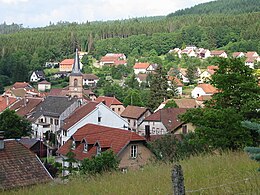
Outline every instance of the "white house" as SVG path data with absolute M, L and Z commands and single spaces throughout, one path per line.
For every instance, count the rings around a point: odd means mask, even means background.
M 215 50 L 211 51 L 211 57 L 220 57 L 227 58 L 228 57 L 226 52 L 223 50 Z
M 245 61 L 245 65 L 252 69 L 254 69 L 254 67 L 256 59 L 252 58 L 247 58 Z
M 197 52 L 198 57 L 204 59 L 205 59 L 211 56 L 211 54 L 210 50 L 202 48 L 199 48 Z
M 171 90 L 172 85 L 175 86 L 178 93 L 178 95 L 182 95 L 183 87 L 184 86 L 178 78 L 173 76 L 168 76 L 168 84 L 169 86 L 168 90 Z
M 38 91 L 44 91 L 52 89 L 51 88 L 51 83 L 45 80 L 44 80 L 38 83 Z
M 134 68 L 133 66 L 134 70 L 134 72 L 137 76 L 139 73 L 147 73 L 147 69 L 149 68 L 150 64 L 148 63 L 135 63 Z M 151 67 L 150 70 L 152 69 Z
M 233 58 L 240 58 L 245 57 L 245 54 L 242 52 L 234 52 L 232 55 Z
M 83 85 L 87 85 L 93 87 L 95 87 L 97 83 L 99 80 L 99 79 L 96 75 L 92 74 L 83 74 Z
M 192 98 L 197 98 L 203 95 L 212 95 L 217 92 L 217 89 L 213 86 L 209 84 L 203 83 L 204 84 L 200 84 L 193 89 L 191 93 Z
M 35 71 L 34 71 L 31 76 L 30 78 L 30 82 L 36 82 L 42 80 L 46 79 L 45 78 L 44 72 L 42 71 L 37 71 L 39 70 Z
M 65 120 L 63 125 L 61 128 L 60 142 L 62 146 L 80 127 L 81 127 L 89 123 L 101 125 L 109 127 L 118 128 L 126 130 L 128 130 L 128 124 L 127 120 L 123 119 L 121 116 L 114 112 L 105 105 L 102 103 L 93 102 L 89 102 L 88 104 L 82 106 L 74 112 Z

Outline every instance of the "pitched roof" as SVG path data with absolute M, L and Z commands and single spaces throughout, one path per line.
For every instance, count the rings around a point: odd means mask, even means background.
M 189 99 L 183 98 L 181 99 L 173 99 L 179 108 L 194 108 L 198 107 L 197 103 L 196 103 L 195 99 Z
M 74 60 L 74 61 L 71 74 L 69 75 L 72 76 L 82 76 L 82 74 L 80 70 L 81 69 L 80 66 L 80 61 L 78 53 L 78 49 L 76 49 Z
M 25 186 L 42 183 L 48 182 L 52 180 L 52 178 L 39 159 L 28 149 L 16 140 L 4 140 L 4 149 L 0 150 L 0 174 L 1 172 L 0 181 L 0 189 L 10 189 Z
M 210 95 L 202 95 L 200 96 L 195 100 L 200 101 L 204 101 L 212 99 L 212 96 Z
M 59 88 L 52 88 L 48 94 L 48 96 L 66 96 L 67 93 L 68 95 L 68 90 L 63 89 Z
M 174 130 L 182 124 L 184 123 L 179 120 L 181 119 L 178 119 L 178 115 L 185 113 L 187 109 L 185 108 L 166 108 L 164 109 L 158 110 L 158 111 L 149 116 L 144 119 L 144 121 L 153 121 L 162 122 L 169 132 Z
M 113 151 L 117 155 L 132 141 L 138 141 L 145 142 L 145 138 L 131 131 L 108 127 L 99 125 L 91 124 L 87 124 L 76 131 L 72 137 L 77 141 L 82 142 L 72 151 L 75 155 L 75 159 L 82 160 L 85 158 L 89 158 L 96 154 L 97 147 L 96 146 L 98 143 L 102 150 L 103 151 L 109 149 Z M 70 139 L 56 152 L 59 154 L 66 155 L 70 151 L 72 140 Z M 84 139 L 89 145 L 88 152 L 83 152 L 84 143 Z
M 37 83 L 40 84 L 51 84 L 51 83 L 45 80 L 42 81 Z
M 146 69 L 151 65 L 148 63 L 142 63 L 138 62 L 140 63 L 135 63 L 134 67 L 132 68 L 137 69 Z
M 146 82 L 148 75 L 149 74 L 145 74 L 139 73 L 137 76 L 141 82 Z
M 12 87 L 12 88 L 17 89 L 31 87 L 29 84 L 30 83 L 22 82 L 16 82 Z
M 122 103 L 117 99 L 114 97 L 100 96 L 94 101 L 101 103 L 99 102 L 103 102 L 106 106 L 110 107 L 112 105 L 123 105 L 123 103 Z
M 83 74 L 83 79 L 87 79 L 87 80 L 91 79 L 96 80 L 100 78 L 93 74 Z
M 213 50 L 212 52 L 211 50 L 211 55 L 218 56 L 225 52 L 224 50 Z
M 27 148 L 30 149 L 32 147 L 39 141 L 41 141 L 34 138 L 22 138 L 19 140 L 17 140 Z
M 135 106 L 128 105 L 122 113 L 121 112 L 121 117 L 127 118 L 138 119 L 147 111 L 149 110 L 148 108 Z
M 184 86 L 178 78 L 174 76 L 168 76 L 168 80 L 171 81 L 172 81 L 179 87 L 180 87 Z
M 258 56 L 258 55 L 256 51 L 250 51 L 246 53 L 246 57 L 249 58 L 254 58 Z
M 67 130 L 79 121 L 84 117 L 86 116 L 94 110 L 97 108 L 95 107 L 99 104 L 96 102 L 90 102 L 78 108 L 67 118 L 64 120 L 64 124 L 62 128 L 63 130 Z
M 247 58 L 245 62 L 251 63 L 255 63 L 253 62 L 257 59 L 252 57 L 251 58 Z
M 213 94 L 217 92 L 217 89 L 213 86 L 209 84 L 203 83 L 204 84 L 200 84 L 196 87 L 198 87 L 202 88 L 205 93 L 208 94 Z
M 60 65 L 73 65 L 74 63 L 74 59 L 64 59 L 61 63 L 60 61 Z
M 245 54 L 242 52 L 235 52 L 231 55 L 235 58 L 236 58 L 241 54 Z
M 42 115 L 47 116 L 58 117 L 70 106 L 75 102 L 78 100 L 76 98 L 72 98 L 59 96 L 47 96 L 44 100 L 44 101 L 39 104 L 36 108 L 34 112 L 30 118 L 32 121 L 37 119 Z
M 44 78 L 45 77 L 44 72 L 40 70 L 41 71 L 36 70 L 38 71 L 35 71 L 36 76 L 40 78 Z
M 5 109 L 17 101 L 17 99 L 13 97 L 4 96 L 0 96 L 0 112 L 4 111 Z
M 25 116 L 29 113 L 33 111 L 37 105 L 41 103 L 43 100 L 43 98 L 36 98 L 30 97 L 32 98 L 24 98 L 20 99 L 20 100 L 10 107 L 10 110 L 15 110 L 17 114 L 21 116 Z

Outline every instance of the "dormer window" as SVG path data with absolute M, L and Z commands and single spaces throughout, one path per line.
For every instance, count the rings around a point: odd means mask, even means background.
M 75 150 L 76 146 L 75 140 L 73 140 L 71 147 L 71 149 Z
M 88 144 L 86 142 L 84 145 L 84 152 L 88 152 Z

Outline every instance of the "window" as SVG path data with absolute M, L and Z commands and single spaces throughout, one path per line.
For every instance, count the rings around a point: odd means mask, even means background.
M 182 132 L 183 134 L 187 134 L 188 130 L 187 129 L 187 125 L 183 125 L 182 128 Z
M 100 124 L 101 120 L 102 117 L 98 117 L 98 121 Z
M 115 108 L 112 108 L 112 111 L 115 111 Z
M 120 112 L 120 110 L 122 109 L 118 108 L 118 112 Z
M 71 146 L 71 148 L 74 150 L 76 148 L 76 144 L 74 139 Z
M 76 79 L 74 79 L 74 87 L 77 87 L 78 83 L 78 80 Z
M 55 125 L 58 125 L 59 123 L 58 119 L 55 119 Z
M 86 142 L 84 145 L 84 152 L 88 152 L 88 144 Z
M 130 153 L 131 157 L 132 158 L 137 158 L 137 145 L 131 145 L 131 155 Z
M 53 124 L 53 118 L 50 118 L 50 124 Z
M 97 155 L 100 155 L 101 153 L 101 147 L 99 146 L 97 146 Z
M 135 127 L 136 126 L 136 122 L 135 120 L 133 126 Z

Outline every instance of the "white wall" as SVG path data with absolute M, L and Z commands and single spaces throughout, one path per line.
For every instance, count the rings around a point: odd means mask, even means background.
M 134 69 L 134 72 L 136 75 L 140 73 L 146 73 L 146 69 Z
M 128 128 L 122 128 L 124 127 L 128 127 L 128 122 L 120 116 L 111 110 L 106 106 L 103 104 L 101 103 L 97 105 L 97 109 L 94 110 L 75 124 L 71 127 L 69 128 L 67 132 L 67 136 L 66 136 L 62 134 L 62 141 L 61 143 L 62 145 L 64 140 L 65 142 L 81 127 L 89 123 L 102 125 L 105 126 L 123 129 L 128 130 Z M 101 122 L 98 122 L 98 117 L 101 117 Z
M 157 122 L 143 121 L 139 127 L 138 130 L 138 134 L 142 136 L 145 136 L 145 126 L 148 125 L 150 126 L 150 135 L 162 135 L 167 133 L 167 129 L 165 127 L 161 122 Z
M 192 90 L 191 94 L 192 98 L 196 98 L 202 95 L 206 95 L 206 94 L 202 88 L 200 87 L 196 87 Z

